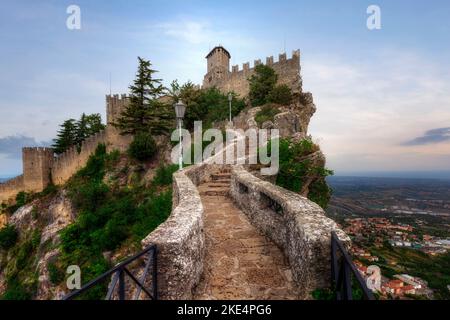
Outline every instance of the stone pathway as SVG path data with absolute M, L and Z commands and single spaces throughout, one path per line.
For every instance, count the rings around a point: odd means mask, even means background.
M 199 190 L 205 210 L 205 230 L 206 252 L 204 271 L 203 275 L 194 295 L 194 299 L 242 299 L 246 300 L 261 299 L 298 299 L 298 295 L 295 289 L 290 268 L 281 251 L 271 241 L 261 234 L 250 223 L 244 213 L 239 210 L 228 196 L 230 181 L 230 173 L 225 171 L 212 177 L 213 181 L 199 186 Z

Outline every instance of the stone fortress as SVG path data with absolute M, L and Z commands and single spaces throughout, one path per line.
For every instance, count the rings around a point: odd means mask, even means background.
M 209 52 L 206 57 L 207 61 L 207 71 L 203 81 L 203 88 L 217 87 L 224 92 L 228 92 L 233 91 L 242 97 L 247 96 L 249 92 L 249 87 L 248 78 L 254 74 L 256 66 L 262 63 L 260 59 L 254 61 L 252 69 L 249 62 L 243 64 L 243 68 L 240 70 L 238 65 L 232 66 L 230 72 L 230 63 L 231 55 L 223 46 L 217 46 Z M 274 69 L 278 76 L 278 83 L 287 85 L 292 89 L 294 93 L 300 93 L 302 90 L 302 83 L 300 75 L 300 50 L 296 50 L 292 52 L 292 57 L 288 60 L 286 53 L 280 54 L 277 62 L 274 62 L 273 56 L 267 57 L 265 64 Z
M 20 191 L 30 192 L 42 192 L 49 183 L 62 186 L 74 174 L 85 165 L 89 157 L 95 150 L 99 144 L 106 144 L 108 150 L 117 149 L 124 152 L 132 138 L 128 136 L 121 136 L 116 128 L 112 125 L 129 102 L 129 98 L 126 94 L 118 95 L 106 95 L 106 104 L 107 124 L 106 129 L 88 138 L 82 143 L 80 153 L 75 145 L 60 156 L 55 156 L 51 148 L 35 147 L 29 147 L 23 148 L 22 160 L 23 164 L 23 174 L 0 184 L 0 203 L 13 200 Z M 243 69 L 239 71 L 239 66 L 233 66 L 230 72 L 230 54 L 223 46 L 217 46 L 206 56 L 207 62 L 207 71 L 203 81 L 203 88 L 216 87 L 225 93 L 233 91 L 242 97 L 246 96 L 249 91 L 248 79 L 254 72 L 249 63 L 243 63 Z M 274 62 L 273 56 L 266 58 L 266 64 L 272 67 L 277 72 L 279 84 L 286 84 L 295 92 L 300 93 L 302 84 L 300 73 L 300 50 L 295 50 L 292 54 L 292 58 L 288 59 L 285 53 L 279 55 L 278 61 Z M 261 64 L 261 60 L 254 60 L 254 66 Z

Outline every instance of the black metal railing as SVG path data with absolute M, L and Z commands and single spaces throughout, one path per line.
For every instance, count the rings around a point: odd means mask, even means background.
M 144 292 L 149 299 L 157 300 L 157 249 L 156 245 L 152 245 L 141 252 L 117 265 L 113 268 L 100 276 L 89 282 L 81 288 L 65 296 L 62 300 L 70 300 L 75 299 L 81 296 L 91 289 L 109 280 L 113 277 L 109 285 L 108 291 L 104 300 L 112 300 L 116 299 L 121 300 L 126 300 L 126 285 L 125 276 L 128 276 L 137 287 L 133 300 L 136 300 L 140 298 L 142 292 Z M 130 271 L 127 266 L 141 258 L 146 258 L 144 271 L 138 280 Z M 146 287 L 147 278 L 150 268 L 152 277 L 151 280 L 150 288 Z M 117 284 L 118 286 L 118 291 L 116 295 L 114 295 Z
M 336 300 L 353 300 L 353 283 L 362 291 L 362 298 L 368 300 L 374 300 L 375 298 L 372 292 L 367 286 L 365 282 L 342 243 L 334 232 L 332 232 L 331 239 L 331 275 L 333 284 L 333 288 L 336 294 Z

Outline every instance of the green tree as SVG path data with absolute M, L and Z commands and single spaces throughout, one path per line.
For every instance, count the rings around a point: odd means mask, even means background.
M 269 67 L 269 66 L 261 64 L 255 67 L 255 72 L 249 79 L 249 84 L 250 88 L 249 97 L 250 101 L 253 106 L 259 106 L 264 104 L 269 101 L 267 99 L 272 90 L 274 89 L 278 79 L 278 77 L 273 68 Z
M 77 139 L 78 133 L 77 128 L 77 124 L 75 119 L 70 119 L 65 121 L 62 125 L 60 125 L 61 129 L 57 132 L 57 138 L 53 140 L 54 144 L 52 146 L 56 154 L 60 154 L 64 152 L 72 146 L 77 144 Z
M 138 132 L 135 136 L 129 147 L 128 152 L 130 156 L 138 160 L 143 161 L 151 159 L 154 157 L 157 151 L 156 143 L 153 138 L 152 135 L 146 132 Z
M 100 114 L 93 114 L 87 115 L 83 113 L 78 121 L 74 119 L 70 119 L 65 121 L 61 126 L 60 124 L 61 129 L 57 132 L 57 138 L 53 140 L 54 142 L 53 147 L 56 154 L 60 154 L 65 152 L 68 149 L 73 146 L 78 146 L 78 151 L 80 151 L 82 141 L 100 131 L 106 128 L 102 123 Z
M 168 95 L 170 96 L 172 104 L 175 104 L 180 99 L 181 91 L 181 87 L 178 82 L 178 80 L 173 80 L 170 85 L 170 88 L 167 89 Z
M 153 135 L 163 134 L 167 134 L 173 124 L 173 111 L 159 99 L 166 91 L 163 85 L 161 84 L 162 80 L 154 78 L 154 74 L 158 71 L 152 69 L 150 61 L 145 60 L 138 56 L 139 65 L 136 77 L 133 83 L 129 88 L 131 92 L 130 97 L 130 102 L 128 106 L 121 114 L 115 125 L 123 135 L 130 134 L 134 135 L 140 132 L 148 132 Z
M 267 102 L 275 103 L 277 104 L 284 105 L 288 105 L 292 103 L 293 97 L 292 90 L 287 85 L 283 84 L 284 85 L 278 85 L 274 87 L 267 97 Z
M 101 130 L 105 129 L 105 125 L 102 123 L 100 114 L 93 114 L 87 115 L 83 113 L 77 123 L 77 144 L 81 145 L 81 142 L 90 136 L 101 131 Z

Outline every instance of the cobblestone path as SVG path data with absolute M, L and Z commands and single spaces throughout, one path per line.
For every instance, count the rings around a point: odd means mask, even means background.
M 290 268 L 280 249 L 251 225 L 244 213 L 239 210 L 228 196 L 230 183 L 230 173 L 225 171 L 213 176 L 213 181 L 200 185 L 199 190 L 205 211 L 205 230 L 206 252 L 204 271 L 202 278 L 194 294 L 194 299 L 243 299 L 247 300 L 260 299 L 298 299 Z

